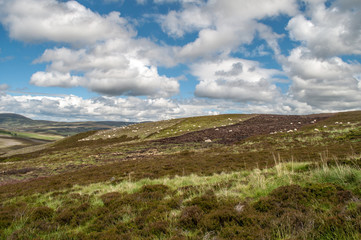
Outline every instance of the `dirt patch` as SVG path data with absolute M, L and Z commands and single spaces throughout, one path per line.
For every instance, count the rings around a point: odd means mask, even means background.
M 23 142 L 20 141 L 16 139 L 9 137 L 4 136 L 0 136 L 0 148 L 6 148 L 18 145 L 23 145 Z
M 230 144 L 237 142 L 252 136 L 275 133 L 278 132 L 283 132 L 298 131 L 302 126 L 313 124 L 333 116 L 333 114 L 320 114 L 316 115 L 308 115 L 304 116 L 294 115 L 259 115 L 240 123 L 234 125 L 203 130 L 185 134 L 180 136 L 167 138 L 155 141 L 153 142 L 168 143 L 176 143 L 203 142 L 211 140 L 217 142 L 217 143 Z

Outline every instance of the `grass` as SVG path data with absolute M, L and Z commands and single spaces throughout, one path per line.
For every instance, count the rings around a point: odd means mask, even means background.
M 184 237 L 192 237 L 196 239 L 204 237 L 211 232 L 216 236 L 228 236 L 227 221 L 237 232 L 241 226 L 250 226 L 244 222 L 240 225 L 237 219 L 253 214 L 258 217 L 263 214 L 277 210 L 273 198 L 278 199 L 277 192 L 286 190 L 295 195 L 290 199 L 277 200 L 286 203 L 291 213 L 301 207 L 306 209 L 307 216 L 300 216 L 306 224 L 316 219 L 313 211 L 325 211 L 320 202 L 327 200 L 329 212 L 317 217 L 327 221 L 332 214 L 333 208 L 340 206 L 328 199 L 339 198 L 337 194 L 348 200 L 336 200 L 348 207 L 346 216 L 353 221 L 352 213 L 358 211 L 361 206 L 359 202 L 355 202 L 352 198 L 360 197 L 360 192 L 353 192 L 361 181 L 361 175 L 359 167 L 355 166 L 344 167 L 323 165 L 317 166 L 313 163 L 301 162 L 278 163 L 275 167 L 268 169 L 215 174 L 208 176 L 202 176 L 196 175 L 168 177 L 156 179 L 142 179 L 138 181 L 126 180 L 116 183 L 110 181 L 82 186 L 76 185 L 67 190 L 14 198 L 2 203 L 4 208 L 26 202 L 26 208 L 22 217 L 13 219 L 8 227 L 3 230 L 4 237 L 29 235 L 47 239 L 58 237 L 62 240 L 72 236 L 78 239 L 85 237 L 100 237 L 110 233 L 111 228 L 115 226 L 128 232 L 120 226 L 136 227 L 137 221 L 145 221 L 142 226 L 151 232 L 146 234 L 140 228 L 131 235 L 136 238 L 149 237 L 156 237 L 165 239 L 178 234 L 177 230 L 179 225 L 183 230 L 179 232 Z M 330 232 L 323 229 L 329 227 L 322 223 L 319 230 L 308 228 L 296 236 L 314 236 L 319 235 L 337 237 L 341 239 L 353 239 L 360 236 L 356 229 L 350 227 L 349 232 Z M 277 239 L 295 234 L 290 226 L 274 225 L 270 223 L 266 238 Z M 107 224 L 104 230 L 93 230 L 99 218 L 105 221 L 112 220 L 111 225 Z M 53 230 L 36 224 L 44 224 L 43 219 L 52 224 L 58 224 L 57 228 Z M 198 219 L 188 219 L 187 211 L 196 211 L 191 214 L 200 214 Z M 246 216 L 239 215 L 236 209 L 237 206 L 245 211 Z M 110 215 L 109 210 L 123 213 L 120 215 Z M 79 215 L 79 208 L 84 205 L 85 212 Z M 34 216 L 34 210 L 39 216 L 34 220 L 30 221 Z M 245 236 L 257 237 L 248 231 Z M 113 236 L 123 236 L 115 231 Z M 68 213 L 66 209 L 78 209 L 72 211 Z M 19 229 L 26 232 L 19 235 Z M 97 214 L 96 220 L 92 214 Z M 220 229 L 218 225 L 226 227 Z M 160 206 L 166 206 L 163 210 Z M 257 221 L 250 219 L 246 221 Z
M 248 119 L 256 115 L 232 114 L 228 114 L 222 115 L 196 117 L 179 119 L 175 119 L 163 121 L 137 124 L 135 125 L 127 126 L 115 129 L 102 131 L 98 132 L 93 135 L 86 138 L 86 140 L 90 140 L 105 139 L 115 138 L 123 135 L 127 135 L 129 137 L 134 137 L 136 136 L 140 139 L 147 139 L 151 140 L 182 135 L 182 134 L 186 133 L 205 129 L 209 128 L 213 128 L 235 124 Z
M 45 142 L 59 140 L 63 138 L 62 136 L 43 134 L 24 132 L 17 132 L 4 130 L 0 129 L 0 154 L 8 156 L 8 155 L 15 154 L 21 152 L 25 148 L 31 151 L 33 151 L 32 147 L 37 148 L 38 145 L 45 144 Z
M 35 133 L 25 132 L 13 132 L 12 135 L 15 136 L 22 138 L 29 138 L 43 140 L 53 141 L 62 139 L 63 137 L 64 136 L 54 135 L 48 135 Z
M 330 167 L 326 165 L 314 172 L 313 177 L 317 181 L 323 183 L 333 183 L 341 186 L 345 186 L 352 187 L 356 189 L 360 186 L 361 182 L 361 172 L 359 167 L 352 167 L 348 165 L 338 165 Z
M 361 183 L 361 147 L 359 135 L 360 119 L 357 113 L 339 113 L 323 122 L 301 128 L 296 132 L 254 136 L 233 144 L 199 143 L 166 144 L 148 141 L 165 136 L 173 128 L 173 137 L 182 129 L 198 130 L 198 126 L 212 128 L 218 124 L 230 123 L 230 116 L 206 117 L 165 121 L 158 123 L 143 123 L 114 131 L 115 137 L 101 139 L 105 132 L 88 132 L 60 140 L 50 146 L 35 152 L 3 158 L 0 162 L 1 181 L 0 190 L 0 239 L 240 239 L 360 239 L 361 219 L 361 192 L 359 187 Z M 335 124 L 336 120 L 347 124 Z

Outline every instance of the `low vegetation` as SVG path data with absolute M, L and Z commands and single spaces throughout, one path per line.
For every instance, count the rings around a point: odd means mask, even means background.
M 240 115 L 234 116 L 226 115 L 215 118 L 179 119 L 157 123 L 145 123 L 121 129 L 116 129 L 111 137 L 101 138 L 106 132 L 87 132 L 63 139 L 43 149 L 29 153 L 2 158 L 0 164 L 0 239 L 361 239 L 361 111 L 336 114 L 303 126 L 296 131 L 273 131 L 267 134 L 253 135 L 233 143 L 218 141 L 195 141 L 192 135 L 186 143 L 183 135 L 179 135 L 182 141 L 159 141 L 172 130 L 179 129 L 171 137 L 177 137 L 180 129 L 188 129 L 192 132 L 208 128 L 231 129 L 247 126 L 247 120 L 255 116 Z M 233 125 L 225 124 L 231 120 Z

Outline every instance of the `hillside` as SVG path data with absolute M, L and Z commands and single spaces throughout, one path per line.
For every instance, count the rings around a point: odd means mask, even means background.
M 1 113 L 0 116 L 0 123 L 9 122 L 11 122 L 20 121 L 24 123 L 25 122 L 32 122 L 33 120 L 31 119 L 18 114 L 8 113 Z
M 135 124 L 132 122 L 107 121 L 71 122 L 59 122 L 39 120 L 35 120 L 25 117 L 21 115 L 9 113 L 0 113 L 0 129 L 6 129 L 4 130 L 23 132 L 28 132 L 44 134 L 50 134 L 63 136 L 67 136 L 77 134 L 77 133 L 95 130 L 108 129 L 115 127 L 125 126 L 131 124 Z
M 7 113 L 0 113 L 0 154 L 7 154 L 11 153 L 15 150 L 21 149 L 23 151 L 28 151 L 30 146 L 31 147 L 42 145 L 52 141 L 58 140 L 64 137 L 88 131 L 109 129 L 116 127 L 126 126 L 135 123 L 129 122 L 104 121 L 94 122 L 58 122 L 39 120 L 34 120 L 17 114 Z
M 0 158 L 0 239 L 361 239 L 361 111 L 329 114 L 321 114 L 300 116 L 235 114 L 187 118 L 122 126 L 107 130 L 85 132 L 60 140 L 42 149 Z

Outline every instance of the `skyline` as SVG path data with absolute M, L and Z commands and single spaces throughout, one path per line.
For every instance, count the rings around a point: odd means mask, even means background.
M 68 121 L 91 120 L 144 121 L 213 114 L 234 113 L 259 113 L 302 114 L 354 110 L 361 109 L 361 2 L 356 0 L 303 0 L 227 0 L 110 0 L 94 1 L 90 0 L 68 1 L 46 0 L 0 0 L 0 112 L 12 112 L 36 119 Z

